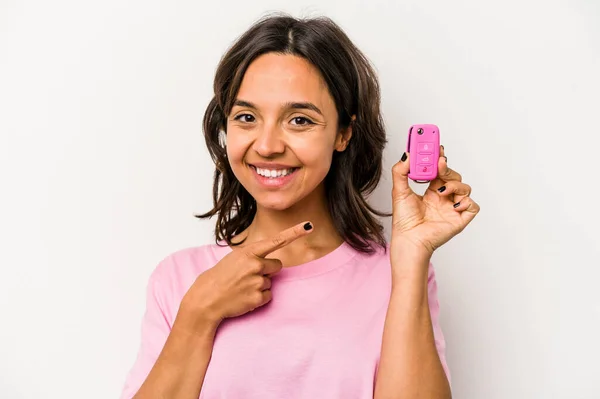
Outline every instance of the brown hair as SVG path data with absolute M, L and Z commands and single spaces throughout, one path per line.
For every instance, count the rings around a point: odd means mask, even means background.
M 233 246 L 232 237 L 242 232 L 251 224 L 256 212 L 256 202 L 235 176 L 228 162 L 222 134 L 226 134 L 226 119 L 232 108 L 246 70 L 252 61 L 259 56 L 270 52 L 295 55 L 306 59 L 320 71 L 337 108 L 339 129 L 345 129 L 352 123 L 352 136 L 344 152 L 334 152 L 331 167 L 325 179 L 325 185 L 328 204 L 336 230 L 345 241 L 358 251 L 369 253 L 374 252 L 373 243 L 385 248 L 386 242 L 383 232 L 383 227 L 374 216 L 390 216 L 371 207 L 364 198 L 377 187 L 382 173 L 382 153 L 387 141 L 380 106 L 380 91 L 377 77 L 369 61 L 335 22 L 325 17 L 299 19 L 280 13 L 264 17 L 252 25 L 232 46 L 221 59 L 216 71 L 214 82 L 214 95 L 205 112 L 203 126 L 206 144 L 216 167 L 214 174 L 213 197 L 213 209 L 206 213 L 194 216 L 201 218 L 209 218 L 217 214 L 215 236 L 217 243 L 222 240 Z M 356 119 L 352 122 L 351 115 L 356 115 Z

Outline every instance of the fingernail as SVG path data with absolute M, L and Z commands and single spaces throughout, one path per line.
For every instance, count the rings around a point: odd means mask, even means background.
M 308 231 L 312 229 L 313 227 L 311 223 L 310 222 L 306 222 L 308 223 L 305 223 L 303 227 L 304 229 L 304 230 Z
M 407 159 L 407 155 L 406 152 L 404 152 L 401 158 L 402 163 L 403 162 Z
M 442 149 L 444 149 L 444 147 L 445 146 L 441 145 Z
M 443 187 L 442 185 L 439 189 L 438 187 L 438 190 L 440 193 L 445 191 L 446 187 L 445 184 Z
M 460 204 L 460 202 L 456 203 L 452 206 L 455 208 L 457 208 Z

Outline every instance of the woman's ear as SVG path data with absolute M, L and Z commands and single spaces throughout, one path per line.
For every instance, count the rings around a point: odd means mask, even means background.
M 353 131 L 352 131 L 354 123 L 356 119 L 356 115 L 351 116 L 351 121 L 347 128 L 340 130 L 337 135 L 335 145 L 335 150 L 339 152 L 343 152 L 346 148 L 352 136 Z

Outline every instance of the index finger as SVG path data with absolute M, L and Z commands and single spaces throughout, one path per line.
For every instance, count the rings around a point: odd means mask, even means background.
M 263 258 L 272 252 L 289 244 L 298 238 L 308 234 L 312 231 L 312 224 L 309 222 L 303 222 L 295 226 L 281 232 L 273 238 L 260 241 L 250 245 L 247 248 L 250 253 L 258 257 L 263 257 Z

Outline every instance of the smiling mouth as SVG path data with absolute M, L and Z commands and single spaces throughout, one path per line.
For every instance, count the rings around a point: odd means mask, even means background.
M 300 167 L 295 167 L 284 169 L 267 169 L 259 168 L 253 165 L 249 164 L 249 165 L 255 172 L 257 174 L 262 177 L 270 179 L 276 179 L 288 176 L 292 174 L 297 171 Z

